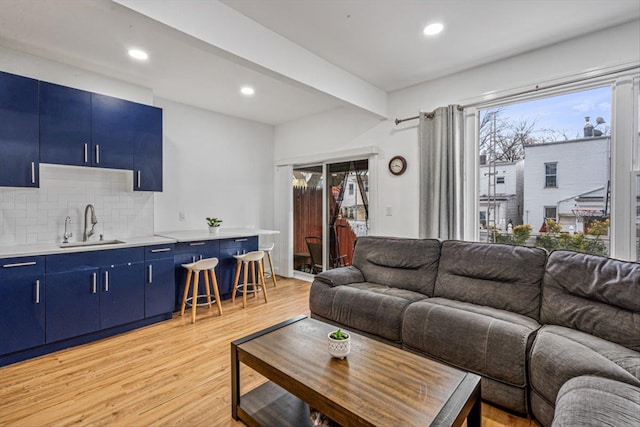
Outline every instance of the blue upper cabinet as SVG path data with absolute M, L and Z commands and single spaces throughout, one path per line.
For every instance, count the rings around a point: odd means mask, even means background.
M 94 166 L 117 169 L 133 170 L 133 154 L 134 134 L 136 130 L 136 122 L 135 118 L 138 104 L 129 101 L 98 94 L 92 94 L 92 106 L 91 110 L 92 124 L 92 141 L 93 147 L 91 155 Z
M 84 91 L 67 87 L 45 82 L 40 82 L 40 161 L 44 163 L 63 164 L 81 166 L 92 166 L 93 154 L 91 131 L 91 93 Z
M 38 85 L 39 81 L 7 73 L 0 72 L 0 186 L 21 187 L 39 187 L 39 178 Z
M 162 191 L 162 172 L 163 168 L 162 161 L 162 109 L 155 107 L 140 104 L 136 104 L 134 143 L 134 162 L 133 187 L 135 191 Z

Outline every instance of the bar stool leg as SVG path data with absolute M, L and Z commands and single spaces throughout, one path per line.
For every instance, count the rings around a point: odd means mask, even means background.
M 267 292 L 265 279 L 264 274 L 264 270 L 262 264 L 263 263 L 258 263 L 258 267 L 261 284 L 260 286 L 262 287 L 265 303 L 267 303 L 268 302 L 267 297 Z
M 253 294 L 254 298 L 257 298 L 257 291 L 258 289 L 256 277 L 256 265 L 255 261 L 250 261 L 250 265 L 251 275 L 253 286 L 252 284 Z
M 240 273 L 242 262 L 238 259 L 237 262 L 234 281 L 232 295 L 232 302 L 236 301 L 235 300 L 238 289 L 238 286 Z
M 210 284 L 208 270 L 204 270 L 205 290 L 208 306 L 210 310 L 212 308 L 211 299 Z
M 209 274 L 211 275 L 211 281 L 213 284 L 213 289 L 215 296 L 216 303 L 219 313 L 220 316 L 222 316 L 222 308 L 220 298 L 218 285 L 216 276 L 214 270 L 209 270 Z
M 268 260 L 270 268 L 271 276 L 274 286 L 275 287 L 277 287 L 277 284 L 275 272 L 273 264 L 271 255 L 271 251 L 267 251 L 266 253 Z
M 246 306 L 246 304 L 248 285 L 248 275 L 249 263 L 247 262 L 243 262 L 244 272 L 243 276 L 244 280 L 243 291 L 243 308 L 247 307 Z
M 180 315 L 183 316 L 185 311 L 186 303 L 192 275 L 192 271 L 191 270 L 187 270 L 186 280 L 185 281 L 183 294 L 182 298 Z
M 200 276 L 199 271 L 195 273 L 193 284 L 192 298 L 191 317 L 191 323 L 195 323 L 198 294 L 199 276 Z

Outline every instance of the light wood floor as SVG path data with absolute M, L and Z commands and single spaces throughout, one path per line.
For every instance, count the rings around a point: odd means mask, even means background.
M 176 316 L 171 320 L 102 340 L 0 368 L 0 426 L 36 426 L 89 425 L 140 426 L 154 425 L 173 426 L 217 426 L 240 425 L 231 418 L 230 363 L 230 341 L 300 314 L 308 314 L 309 283 L 293 279 L 279 279 L 277 288 L 269 287 L 269 304 L 260 299 L 250 299 L 246 310 L 240 302 L 223 301 L 223 317 L 218 317 L 216 309 L 199 308 L 196 324 L 191 324 L 188 317 Z M 538 426 L 534 421 L 518 418 L 483 404 L 483 426 Z M 252 387 L 264 380 L 245 369 L 242 386 Z

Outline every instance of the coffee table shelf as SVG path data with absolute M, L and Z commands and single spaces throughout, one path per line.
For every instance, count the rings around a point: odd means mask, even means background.
M 241 405 L 237 408 L 240 414 L 239 418 L 243 420 L 248 426 L 263 426 L 300 427 L 312 427 L 309 406 L 303 401 L 285 390 L 274 383 L 269 381 L 241 396 Z

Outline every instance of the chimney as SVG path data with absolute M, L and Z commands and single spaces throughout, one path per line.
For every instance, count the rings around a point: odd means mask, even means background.
M 586 122 L 584 126 L 584 137 L 593 137 L 594 135 L 594 127 L 590 122 L 590 116 L 586 116 L 585 119 Z

